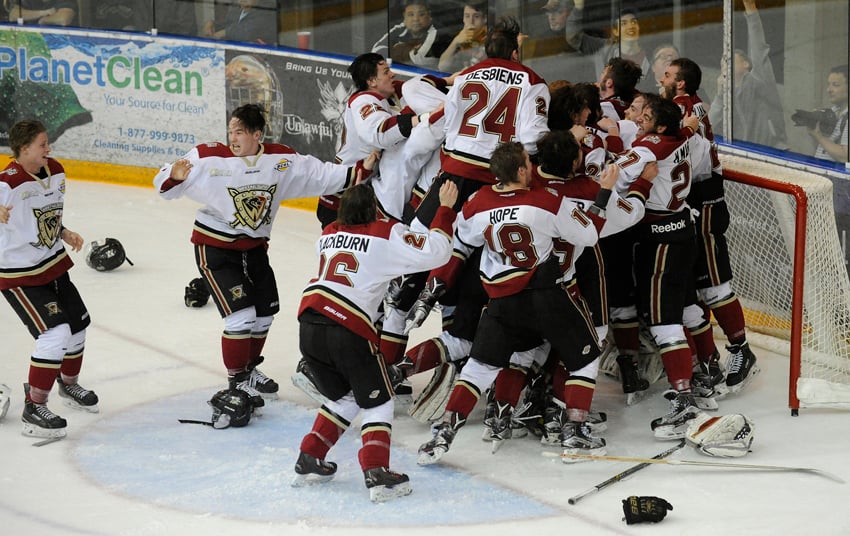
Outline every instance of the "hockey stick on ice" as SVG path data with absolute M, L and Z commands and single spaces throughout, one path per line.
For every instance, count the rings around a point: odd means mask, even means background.
M 623 471 L 585 491 L 568 499 L 569 505 L 574 505 L 580 500 L 592 493 L 597 492 L 608 486 L 624 479 L 634 473 L 650 465 L 648 462 L 642 462 Z M 686 441 L 683 438 L 677 445 L 652 457 L 652 461 L 664 458 L 685 446 Z
M 542 452 L 543 456 L 548 457 L 565 457 L 589 460 L 632 462 L 654 464 L 682 465 L 745 469 L 808 473 L 821 476 L 842 484 L 846 483 L 843 479 L 833 474 L 819 469 L 799 467 L 733 463 L 687 460 L 675 460 L 614 456 L 600 456 L 576 454 L 560 454 L 552 452 Z

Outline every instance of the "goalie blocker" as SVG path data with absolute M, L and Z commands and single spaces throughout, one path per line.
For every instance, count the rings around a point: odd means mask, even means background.
M 741 414 L 733 414 L 713 417 L 701 412 L 690 424 L 686 433 L 687 442 L 702 454 L 718 457 L 742 457 L 749 452 L 753 441 L 754 423 L 748 418 Z

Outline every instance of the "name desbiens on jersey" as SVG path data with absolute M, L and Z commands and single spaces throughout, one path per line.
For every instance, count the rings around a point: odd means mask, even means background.
M 490 68 L 473 71 L 464 76 L 466 80 L 496 81 L 511 85 L 518 85 L 526 81 L 527 73 L 498 68 Z

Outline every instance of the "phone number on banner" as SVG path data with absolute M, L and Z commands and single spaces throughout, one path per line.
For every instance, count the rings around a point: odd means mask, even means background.
M 195 144 L 195 138 L 194 134 L 188 133 L 163 131 L 159 130 L 150 130 L 142 128 L 127 128 L 119 127 L 118 132 L 121 137 L 131 138 L 139 140 L 168 141 L 193 145 Z

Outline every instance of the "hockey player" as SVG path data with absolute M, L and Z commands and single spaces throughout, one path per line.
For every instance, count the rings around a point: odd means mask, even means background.
M 345 111 L 341 146 L 336 155 L 336 162 L 345 165 L 353 165 L 376 151 L 383 152 L 380 167 L 371 178 L 380 209 L 384 215 L 401 220 L 405 206 L 418 176 L 418 170 L 428 161 L 428 156 L 405 159 L 402 150 L 412 131 L 427 115 L 418 115 L 406 108 L 402 98 L 403 82 L 395 80 L 395 75 L 382 55 L 374 53 L 366 53 L 355 58 L 347 69 L 357 90 L 348 100 Z M 337 195 L 324 195 L 319 198 L 317 215 L 323 227 L 336 220 Z
M 346 191 L 341 198 L 337 222 L 326 227 L 317 245 L 320 257 L 319 274 L 305 289 L 299 309 L 300 348 L 314 375 L 318 389 L 329 400 L 319 410 L 311 431 L 302 440 L 292 485 L 297 486 L 330 480 L 336 472 L 336 464 L 324 460 L 326 455 L 361 411 L 361 434 L 363 446 L 358 456 L 372 502 L 380 502 L 411 493 L 408 475 L 389 471 L 391 433 L 394 407 L 393 394 L 383 359 L 377 351 L 378 335 L 375 324 L 379 315 L 378 309 L 390 280 L 407 271 L 432 269 L 447 262 L 452 252 L 452 227 L 455 217 L 451 208 L 457 198 L 457 187 L 452 183 L 445 183 L 440 190 L 441 205 L 427 230 L 416 219 L 411 226 L 377 219 L 376 199 L 370 185 L 363 184 Z
M 522 65 L 519 59 L 519 24 L 513 19 L 501 19 L 487 37 L 486 50 L 488 58 L 457 74 L 448 93 L 444 109 L 446 138 L 442 148 L 441 172 L 417 209 L 417 217 L 424 222 L 429 222 L 438 204 L 438 191 L 443 182 L 450 180 L 457 184 L 460 192 L 455 210 L 459 210 L 464 201 L 482 186 L 494 184 L 496 180 L 489 168 L 490 155 L 499 143 L 512 140 L 520 141 L 531 155 L 536 153 L 536 140 L 549 129 L 546 125 L 549 92 L 544 80 L 531 69 Z M 418 278 L 411 281 L 405 296 L 397 300 L 398 306 L 388 311 L 384 323 L 385 336 L 381 347 L 391 364 L 398 361 L 403 353 L 407 338 L 404 334 L 406 313 L 416 300 L 425 282 L 424 273 Z M 473 292 L 470 298 L 474 300 L 479 293 Z
M 481 189 L 464 204 L 455 233 L 455 253 L 451 262 L 431 275 L 444 281 L 453 282 L 463 258 L 477 247 L 483 247 L 479 273 L 490 300 L 479 323 L 468 361 L 451 393 L 442 422 L 435 428 L 433 438 L 420 447 L 419 463 L 425 465 L 437 462 L 448 450 L 458 430 L 462 427 L 484 389 L 494 381 L 500 369 L 507 366 L 513 352 L 529 350 L 547 340 L 576 376 L 595 376 L 592 370 L 600 351 L 595 332 L 584 312 L 582 302 L 556 284 L 560 274 L 557 257 L 553 253 L 553 238 L 562 238 L 577 246 L 592 246 L 598 239 L 598 232 L 606 220 L 599 215 L 607 207 L 616 173 L 603 174 L 602 190 L 593 204 L 585 211 L 572 201 L 560 197 L 548 189 L 532 186 L 533 169 L 527 152 L 520 142 L 510 142 L 498 146 L 491 156 L 490 168 L 499 180 L 498 184 Z M 573 419 L 564 430 L 564 447 L 596 452 L 604 452 L 604 440 L 585 437 L 583 426 L 591 400 L 579 395 L 571 415 Z M 573 160 L 577 157 L 578 147 L 574 143 Z
M 0 290 L 36 341 L 30 360 L 28 383 L 24 384 L 25 400 L 22 418 L 24 435 L 47 438 L 65 437 L 67 421 L 47 408 L 48 396 L 55 381 L 60 396 L 69 407 L 90 412 L 98 412 L 98 397 L 93 391 L 83 388 L 78 382 L 83 359 L 87 327 L 91 320 L 87 309 L 68 273 L 73 264 L 62 242 L 66 243 L 75 251 L 80 251 L 84 243 L 82 236 L 63 226 L 63 215 L 66 180 L 64 169 L 60 163 L 49 157 L 51 151 L 45 126 L 38 121 L 24 120 L 13 125 L 9 132 L 9 145 L 15 158 L 0 175 Z
M 652 426 L 656 437 L 663 439 L 682 439 L 688 421 L 699 413 L 691 389 L 691 354 L 682 323 L 682 311 L 693 288 L 691 274 L 696 253 L 694 238 L 696 232 L 686 200 L 693 177 L 711 172 L 706 140 L 700 136 L 681 136 L 681 112 L 675 104 L 658 96 L 647 94 L 641 115 L 636 118 L 638 137 L 631 149 L 618 157 L 617 164 L 621 170 L 618 189 L 622 189 L 640 175 L 646 165 L 655 162 L 658 167 L 658 173 L 647 201 L 645 220 L 635 227 L 638 239 L 634 252 L 634 265 L 638 313 L 647 324 L 660 354 L 672 389 L 667 395 L 673 405 L 670 413 L 653 421 Z
M 164 199 L 174 199 L 184 196 L 205 205 L 197 212 L 191 240 L 194 245 L 196 264 L 225 323 L 221 340 L 223 360 L 230 386 L 248 392 L 256 406 L 263 406 L 263 398 L 277 399 L 278 384 L 257 369 L 273 316 L 279 311 L 279 299 L 274 273 L 269 263 L 267 251 L 272 226 L 282 200 L 338 192 L 353 184 L 371 170 L 376 160 L 376 154 L 350 167 L 323 162 L 313 157 L 299 154 L 287 146 L 261 142 L 266 122 L 262 110 L 257 104 L 246 104 L 234 110 L 228 125 L 229 146 L 217 142 L 200 145 L 172 164 L 164 165 L 154 178 L 154 186 Z
M 745 320 L 741 305 L 731 285 L 733 276 L 725 234 L 730 218 L 724 195 L 723 176 L 707 111 L 697 94 L 701 81 L 701 68 L 689 58 L 679 58 L 672 61 L 665 71 L 662 85 L 664 96 L 673 100 L 685 114 L 691 113 L 700 118 L 700 134 L 711 143 L 709 148 L 713 172 L 701 180 L 695 180 L 688 198 L 688 204 L 699 211 L 697 227 L 699 245 L 696 266 L 696 286 L 699 299 L 710 311 L 703 315 L 697 305 L 691 306 L 689 328 L 694 339 L 699 360 L 697 374 L 708 385 L 717 389 L 718 395 L 739 392 L 759 370 L 755 356 L 750 349 L 746 339 Z M 719 361 L 719 353 L 715 346 L 709 318 L 712 313 L 729 340 L 726 375 Z

